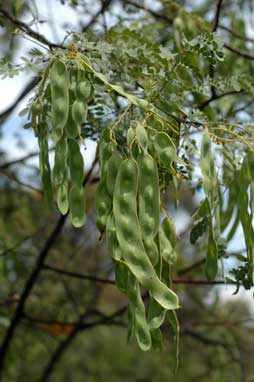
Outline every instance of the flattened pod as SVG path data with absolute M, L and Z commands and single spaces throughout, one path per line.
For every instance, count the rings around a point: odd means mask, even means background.
M 115 280 L 117 288 L 123 293 L 127 293 L 128 283 L 129 270 L 125 263 L 121 261 L 116 261 L 114 262 L 115 270 Z
M 107 220 L 106 233 L 108 245 L 108 248 L 110 255 L 114 260 L 119 261 L 122 259 L 120 247 L 117 239 L 116 232 L 115 221 L 113 213 L 111 213 L 108 218 Z
M 148 136 L 146 130 L 143 125 L 139 123 L 136 129 L 136 134 L 137 140 L 139 144 L 144 151 L 146 153 L 147 153 L 148 145 Z
M 174 265 L 177 259 L 177 255 L 175 250 L 176 242 L 176 232 L 174 223 L 168 214 L 163 220 L 161 226 L 159 230 L 159 236 L 160 242 L 161 254 L 165 261 L 171 265 Z
M 68 80 L 68 75 L 66 67 L 64 63 L 58 60 L 55 60 L 50 72 L 51 99 L 51 106 L 52 128 L 52 138 L 55 143 L 62 137 L 63 133 L 63 129 L 67 121 L 69 110 L 69 103 Z
M 142 286 L 148 289 L 157 302 L 166 309 L 176 309 L 179 307 L 178 302 L 178 298 L 175 293 L 160 281 L 145 251 L 142 241 L 141 233 L 137 213 L 137 205 L 136 200 L 137 196 L 138 176 L 138 167 L 136 162 L 132 159 L 125 159 L 122 163 L 118 172 L 115 187 L 113 202 L 113 210 L 115 218 L 117 237 L 124 259 L 130 270 L 135 276 Z
M 82 101 L 75 100 L 72 106 L 72 117 L 75 122 L 78 126 L 80 126 L 85 123 L 87 115 L 88 107 L 87 109 L 87 104 L 86 104 Z
M 77 137 L 80 133 L 80 126 L 76 124 L 72 117 L 72 113 L 69 113 L 67 122 L 65 127 L 68 137 L 73 138 L 73 139 Z
M 51 171 L 49 162 L 48 151 L 47 129 L 47 125 L 45 124 L 41 124 L 40 128 L 38 131 L 38 141 L 40 149 L 39 164 L 40 162 L 40 170 L 42 182 L 43 190 L 47 201 L 49 205 L 53 205 L 53 192 L 51 178 Z
M 149 303 L 148 310 L 148 322 L 150 330 L 158 329 L 162 324 L 164 321 L 166 313 L 166 310 L 163 308 L 161 306 L 156 300 L 152 299 L 151 299 Z
M 161 163 L 166 167 L 171 167 L 172 163 L 177 159 L 177 153 L 175 145 L 171 138 L 165 133 L 163 132 L 159 132 L 155 134 L 153 141 L 153 145 Z
M 104 176 L 100 181 L 96 193 L 96 224 L 101 233 L 105 231 L 108 218 L 112 209 L 112 198 L 109 194 L 107 190 L 106 183 L 106 176 Z
M 114 193 L 114 188 L 117 175 L 122 159 L 120 155 L 115 151 L 112 155 L 108 161 L 107 168 L 107 178 L 106 180 L 107 184 L 107 188 L 108 192 L 112 197 Z
M 73 226 L 78 228 L 84 225 L 86 219 L 85 208 L 85 190 L 82 186 L 80 187 L 73 185 L 70 191 L 69 195 L 70 215 Z
M 57 204 L 60 212 L 64 215 L 68 212 L 69 205 L 68 202 L 68 185 L 67 181 L 64 181 L 58 186 L 57 191 Z
M 139 175 L 140 179 L 139 186 L 139 220 L 141 229 L 142 237 L 145 239 L 154 239 L 157 233 L 159 228 L 160 216 L 160 195 L 159 182 L 158 171 L 156 163 L 153 158 L 149 155 L 142 155 L 138 163 L 139 165 Z
M 130 272 L 129 274 L 128 283 L 127 294 L 129 298 L 130 308 L 135 319 L 135 330 L 134 328 L 136 338 L 139 346 L 143 351 L 148 351 L 151 347 L 151 342 L 152 344 L 151 338 L 150 331 L 146 320 L 145 307 L 142 299 L 138 282 L 134 276 Z
M 84 162 L 83 157 L 80 151 L 80 147 L 77 141 L 73 140 L 74 139 L 69 139 L 68 143 L 69 151 L 70 171 L 72 183 L 82 188 L 82 185 L 84 177 Z

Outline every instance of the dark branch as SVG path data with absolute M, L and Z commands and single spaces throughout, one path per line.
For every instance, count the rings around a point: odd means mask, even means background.
M 27 154 L 20 158 L 15 159 L 5 163 L 0 166 L 0 169 L 6 169 L 11 166 L 20 163 L 22 163 L 32 158 L 36 157 L 41 153 L 37 151 L 35 152 L 31 152 Z M 51 151 L 55 148 L 50 148 L 49 151 Z
M 112 325 L 123 326 L 123 322 L 115 321 L 115 319 L 123 315 L 127 309 L 127 304 L 121 308 L 111 315 L 95 321 L 90 323 L 80 322 L 66 339 L 60 343 L 55 351 L 52 356 L 43 372 L 41 377 L 37 382 L 44 382 L 48 381 L 56 366 L 60 359 L 64 353 L 72 343 L 73 341 L 80 332 L 87 330 L 100 325 Z
M 55 48 L 61 47 L 62 46 L 54 43 L 53 43 L 46 38 L 42 35 L 37 32 L 36 32 L 30 28 L 27 24 L 20 20 L 18 20 L 12 16 L 5 10 L 1 8 L 0 9 L 0 16 L 4 16 L 4 18 L 5 18 L 14 25 L 20 30 L 31 37 L 49 47 L 50 49 Z
M 39 189 L 35 187 L 34 186 L 24 182 L 20 180 L 12 173 L 10 173 L 6 171 L 2 171 L 0 167 L 0 173 L 1 173 L 11 181 L 14 182 L 19 185 L 26 188 L 30 189 L 32 191 L 38 193 L 41 197 L 43 194 L 42 190 Z
M 215 32 L 216 31 L 218 27 L 219 21 L 221 10 L 221 8 L 223 0 L 217 0 L 216 9 L 216 11 L 213 23 L 212 32 Z
M 227 49 L 233 53 L 237 55 L 250 60 L 254 60 L 254 55 L 250 54 L 249 52 L 243 51 L 237 48 L 233 47 L 230 45 L 225 43 L 224 46 Z
M 202 103 L 197 107 L 201 110 L 202 110 L 206 107 L 212 102 L 227 96 L 242 94 L 244 91 L 242 90 L 240 91 L 230 91 L 225 93 L 219 94 L 214 94 L 208 99 Z
M 64 225 L 67 215 L 65 215 L 60 217 L 54 229 L 49 237 L 46 242 L 38 258 L 34 269 L 28 280 L 22 293 L 14 315 L 12 319 L 11 323 L 7 331 L 2 344 L 0 348 L 0 380 L 2 374 L 5 360 L 10 344 L 14 335 L 15 330 L 19 323 L 22 317 L 26 301 L 30 293 L 36 282 L 44 261 L 48 253 L 52 247 L 55 243 Z
M 228 32 L 233 36 L 239 39 L 247 42 L 254 43 L 254 39 L 241 35 L 233 30 L 229 28 L 226 26 L 219 24 L 218 27 L 219 28 L 224 30 Z
M 94 25 L 97 20 L 99 16 L 103 15 L 110 6 L 113 1 L 114 0 L 103 0 L 102 3 L 101 7 L 98 11 L 91 19 L 82 29 L 82 31 L 83 33 L 87 31 L 92 25 Z
M 25 87 L 17 98 L 10 107 L 9 107 L 0 114 L 0 123 L 3 123 L 9 115 L 28 93 L 39 83 L 41 78 L 39 77 L 35 77 L 37 78 L 32 79 Z
M 48 270 L 62 275 L 71 277 L 90 281 L 98 283 L 102 283 L 106 284 L 115 285 L 115 283 L 114 281 L 90 275 L 78 273 L 79 272 L 73 272 L 60 269 L 48 265 L 44 265 L 43 268 L 46 270 Z
M 129 1 L 125 1 L 125 4 L 128 4 L 138 9 L 139 9 L 148 13 L 156 19 L 159 19 L 172 25 L 173 19 L 164 14 L 160 13 L 158 13 L 143 5 L 131 0 L 127 0 Z

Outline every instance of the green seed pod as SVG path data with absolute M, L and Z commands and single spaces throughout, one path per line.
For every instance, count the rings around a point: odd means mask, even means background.
M 140 179 L 139 186 L 139 220 L 143 239 L 154 239 L 157 233 L 159 228 L 160 216 L 160 195 L 159 182 L 158 171 L 156 163 L 153 158 L 149 155 L 142 155 L 138 163 L 139 165 L 139 175 Z
M 108 161 L 111 156 L 115 151 L 116 147 L 116 145 L 111 139 L 111 133 L 109 128 L 105 128 L 107 129 L 104 129 L 100 138 L 99 147 L 99 153 L 100 171 L 100 175 L 101 177 L 105 175 L 106 174 L 106 170 L 108 163 Z
M 168 216 L 166 216 L 163 221 L 159 230 L 159 234 L 160 244 L 161 255 L 166 262 L 171 265 L 174 265 L 177 259 L 177 255 L 175 250 L 176 242 L 176 235 L 175 226 L 173 220 Z
M 51 205 L 53 204 L 53 192 L 51 180 L 51 171 L 49 162 L 48 149 L 47 128 L 47 127 L 46 123 L 42 123 L 38 131 L 38 142 L 40 149 L 39 161 L 42 184 L 43 190 L 48 204 Z
M 120 261 L 114 261 L 115 273 L 115 280 L 117 288 L 123 293 L 126 294 L 127 292 L 128 284 L 129 270 L 127 266 L 124 262 Z
M 136 133 L 134 129 L 131 126 L 127 131 L 127 145 L 130 147 L 133 142 L 135 138 Z
M 119 261 L 122 259 L 121 250 L 117 239 L 116 232 L 115 221 L 113 213 L 111 213 L 107 219 L 106 234 L 108 245 L 109 254 L 114 260 Z
M 69 195 L 69 199 L 70 213 L 71 221 L 73 226 L 78 228 L 84 225 L 86 219 L 85 206 L 85 190 L 82 186 L 78 186 L 74 184 L 71 189 Z
M 74 140 L 70 138 L 68 142 L 69 152 L 70 171 L 72 183 L 78 187 L 82 187 L 82 185 L 84 177 L 84 162 L 83 157 L 80 151 L 80 147 L 78 143 Z
M 115 151 L 112 155 L 108 161 L 107 166 L 107 180 L 106 178 L 107 185 L 107 189 L 110 196 L 111 194 L 112 198 L 114 193 L 114 188 L 117 175 L 122 159 L 120 155 Z
M 172 140 L 166 133 L 162 132 L 157 132 L 159 133 L 156 133 L 153 139 L 153 145 L 156 152 L 161 163 L 166 167 L 171 167 L 173 162 L 176 161 L 177 157 L 177 153 L 176 148 L 173 141 Z
M 146 320 L 145 309 L 144 303 L 143 303 L 138 282 L 134 276 L 129 272 L 128 284 L 127 293 L 129 300 L 130 308 L 132 312 L 133 316 L 135 316 L 135 335 L 140 349 L 144 351 L 148 351 L 151 347 L 151 337 L 149 327 Z
M 156 300 L 152 299 L 151 299 L 148 306 L 148 322 L 150 330 L 158 329 L 163 323 L 165 318 L 166 312 L 166 311 Z
M 102 177 L 104 178 L 101 178 L 97 189 L 96 196 L 96 223 L 97 227 L 101 233 L 105 231 L 107 222 L 107 220 L 111 212 L 112 208 L 112 198 L 109 194 L 107 190 L 106 180 L 106 176 Z
M 88 112 L 87 104 L 86 104 L 82 101 L 75 100 L 72 106 L 72 117 L 75 123 L 79 126 L 80 126 L 85 123 L 87 116 L 87 110 Z
M 61 138 L 63 134 L 63 130 L 68 118 L 69 108 L 68 78 L 68 75 L 66 67 L 64 63 L 58 60 L 55 60 L 50 72 L 51 99 L 51 107 L 52 129 L 52 138 L 55 143 Z
M 139 162 L 139 172 L 140 176 L 139 189 L 139 220 L 141 231 L 142 237 L 144 242 L 145 248 L 152 263 L 154 266 L 157 263 L 159 256 L 157 248 L 153 240 L 157 233 L 159 228 L 160 214 L 160 195 L 158 171 L 156 163 L 150 155 L 141 155 Z
M 83 71 L 79 71 L 78 74 L 78 82 L 75 90 L 75 94 L 77 99 L 83 101 L 88 101 L 88 100 L 90 96 L 92 87 L 90 82 L 89 81 L 86 76 L 86 73 Z
M 58 186 L 57 191 L 57 203 L 59 211 L 64 215 L 68 212 L 69 205 L 68 202 L 68 182 L 66 181 L 64 181 Z
M 68 149 L 67 141 L 65 137 L 62 137 L 57 143 L 55 147 L 55 156 L 54 163 L 53 176 L 54 184 L 56 187 L 62 183 L 67 176 L 68 169 L 67 165 Z
M 84 81 L 79 83 L 76 89 L 76 97 L 79 99 L 84 100 L 88 100 L 91 92 L 91 85 L 89 81 Z
M 153 297 L 166 309 L 174 309 L 178 308 L 178 298 L 175 293 L 160 281 L 146 253 L 143 245 L 140 227 L 137 215 L 137 206 L 138 170 L 137 163 L 132 159 L 125 159 L 122 163 L 119 169 L 115 186 L 113 202 L 113 210 L 115 218 L 117 237 L 124 259 L 130 270 L 140 283 L 144 287 L 148 289 Z
M 81 131 L 80 126 L 74 121 L 72 117 L 72 113 L 70 112 L 68 116 L 68 118 L 67 122 L 65 126 L 66 133 L 68 137 L 75 139 L 76 137 L 80 135 Z
M 147 153 L 148 145 L 148 136 L 146 130 L 142 124 L 138 124 L 137 128 L 136 129 L 136 134 L 137 140 L 139 144 L 145 153 Z
M 158 263 L 159 258 L 159 254 L 158 249 L 154 241 L 155 240 L 147 239 L 143 239 L 144 247 L 149 258 L 151 262 L 154 266 Z

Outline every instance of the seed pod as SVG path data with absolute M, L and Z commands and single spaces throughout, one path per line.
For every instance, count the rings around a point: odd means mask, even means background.
M 115 218 L 117 237 L 124 258 L 130 270 L 135 276 L 142 286 L 148 289 L 153 297 L 166 309 L 174 309 L 178 308 L 178 298 L 175 293 L 160 281 L 145 251 L 142 241 L 141 232 L 137 215 L 137 205 L 136 200 L 137 196 L 138 176 L 138 167 L 136 162 L 131 159 L 125 159 L 122 163 L 118 172 L 115 187 L 113 202 L 113 210 Z
M 55 156 L 54 163 L 53 176 L 54 184 L 56 187 L 60 185 L 67 177 L 68 168 L 67 166 L 68 148 L 67 141 L 65 137 L 62 137 L 57 143 L 55 147 Z
M 107 178 L 106 176 L 107 187 L 108 193 L 113 197 L 114 192 L 114 188 L 117 175 L 122 159 L 120 155 L 115 151 L 111 156 L 108 161 L 107 166 Z
M 159 133 L 156 133 L 153 139 L 153 145 L 156 152 L 161 163 L 166 167 L 171 167 L 173 162 L 177 159 L 177 153 L 176 148 L 172 140 L 166 133 L 162 132 L 157 132 Z
M 64 215 L 68 212 L 68 184 L 67 180 L 65 180 L 58 186 L 57 191 L 57 203 L 59 211 Z
M 136 129 L 136 134 L 137 140 L 139 144 L 145 153 L 147 153 L 148 145 L 148 138 L 147 133 L 143 125 L 139 123 Z
M 134 276 L 129 272 L 127 294 L 129 298 L 130 309 L 131 309 L 133 316 L 135 316 L 135 330 L 134 328 L 136 338 L 139 346 L 143 351 L 148 351 L 151 347 L 151 337 L 149 328 L 146 319 L 145 311 L 145 307 L 142 299 L 138 282 Z
M 117 288 L 123 293 L 127 294 L 128 282 L 129 270 L 125 263 L 122 261 L 114 261 L 115 273 L 115 280 Z
M 148 306 L 148 322 L 150 330 L 158 329 L 163 323 L 165 318 L 166 311 L 156 300 L 152 299 L 151 299 Z
M 47 127 L 46 123 L 42 123 L 38 131 L 38 142 L 40 149 L 39 161 L 42 184 L 43 190 L 47 201 L 49 205 L 53 205 L 53 193 L 51 179 L 51 171 L 49 162 L 48 149 L 47 128 Z
M 85 206 L 85 190 L 82 186 L 78 186 L 74 184 L 71 189 L 69 195 L 69 199 L 70 213 L 71 221 L 74 227 L 80 227 L 84 225 L 86 219 Z
M 108 246 L 109 253 L 114 260 L 119 261 L 123 258 L 122 257 L 120 247 L 117 239 L 116 232 L 115 221 L 113 213 L 111 213 L 108 218 L 107 220 L 106 233 L 107 238 Z
M 78 187 L 82 188 L 83 178 L 84 180 L 84 162 L 82 154 L 81 154 L 79 145 L 75 140 L 71 139 L 68 140 L 69 153 L 70 171 L 72 183 Z
M 159 228 L 160 216 L 160 195 L 159 182 L 158 171 L 156 163 L 153 158 L 149 155 L 142 155 L 138 163 L 139 165 L 139 180 L 140 178 L 139 187 L 139 220 L 143 239 L 154 239 L 157 233 Z
M 87 105 L 82 101 L 75 100 L 72 106 L 72 117 L 74 122 L 79 126 L 80 126 L 85 123 L 87 115 L 87 110 L 88 112 Z
M 51 98 L 51 107 L 52 129 L 52 138 L 55 143 L 59 141 L 63 134 L 63 130 L 65 125 L 67 121 L 69 110 L 69 104 L 68 81 L 68 75 L 66 67 L 64 63 L 59 60 L 55 60 L 50 72 Z
M 105 175 L 102 179 L 101 177 L 96 193 L 96 223 L 97 227 L 101 233 L 105 231 L 107 222 L 107 220 L 111 212 L 112 208 L 112 198 L 109 194 L 107 190 L 106 180 L 106 176 Z
M 82 70 L 79 70 L 77 74 L 77 85 L 75 89 L 75 94 L 77 99 L 81 101 L 88 101 L 88 100 L 90 96 L 92 87 L 91 84 L 87 78 L 86 72 Z
M 139 220 L 141 231 L 142 237 L 144 242 L 145 248 L 151 261 L 153 265 L 156 265 L 159 257 L 157 248 L 153 240 L 157 233 L 159 228 L 160 212 L 160 195 L 158 171 L 156 163 L 150 155 L 142 155 L 138 163 L 139 165 L 140 182 L 139 183 Z
M 159 234 L 160 244 L 161 255 L 166 262 L 171 265 L 174 265 L 177 259 L 177 255 L 175 250 L 176 242 L 176 235 L 175 226 L 173 221 L 168 214 L 164 219 L 159 230 Z
M 136 132 L 135 134 L 135 130 L 131 127 L 127 130 L 127 145 L 130 147 L 133 142 L 135 138 Z

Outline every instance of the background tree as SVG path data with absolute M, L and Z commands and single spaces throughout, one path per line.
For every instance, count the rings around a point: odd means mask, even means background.
M 253 307 L 240 298 L 223 299 L 224 284 L 233 284 L 236 291 L 244 288 L 244 297 L 253 287 L 253 108 L 253 27 L 250 22 L 252 10 L 250 1 L 191 2 L 187 1 L 81 1 L 41 2 L 17 1 L 1 2 L 0 15 L 2 41 L 0 70 L 3 77 L 13 77 L 13 82 L 28 71 L 30 78 L 21 93 L 13 96 L 14 102 L 0 114 L 2 131 L 1 176 L 1 329 L 0 372 L 3 381 L 70 381 L 96 380 L 179 381 L 250 381 L 253 377 Z M 182 308 L 178 310 L 175 295 L 170 293 L 172 307 L 167 311 L 156 305 L 154 311 L 150 305 L 161 298 L 133 267 L 133 262 L 126 256 L 120 243 L 120 259 L 108 242 L 111 238 L 108 224 L 106 235 L 102 213 L 105 198 L 111 196 L 113 166 L 105 189 L 109 156 L 98 149 L 93 155 L 84 154 L 86 146 L 90 153 L 97 143 L 103 148 L 104 141 L 120 159 L 134 157 L 139 166 L 139 220 L 143 233 L 142 206 L 150 205 L 144 197 L 146 188 L 154 185 L 140 165 L 151 156 L 158 173 L 161 201 L 161 218 L 170 216 L 169 236 L 163 236 L 156 227 L 155 245 L 147 242 L 149 230 L 144 233 L 142 245 L 149 256 L 149 262 L 168 291 L 174 290 Z M 24 146 L 24 155 L 14 159 L 6 142 L 10 127 L 9 122 L 27 95 L 25 108 L 20 112 L 21 122 L 27 130 L 19 129 L 18 142 Z M 117 241 L 121 241 L 122 232 L 119 228 L 121 214 L 116 214 L 119 201 L 114 201 L 114 217 L 117 223 Z M 69 98 L 59 119 L 56 99 Z M 38 140 L 38 151 L 28 151 L 25 146 L 34 139 L 32 131 Z M 180 362 L 177 374 L 173 375 L 178 357 L 178 330 L 180 330 Z M 125 186 L 119 174 L 116 188 Z M 59 73 L 65 75 L 63 82 L 55 80 Z M 139 348 L 150 349 L 149 338 L 153 349 L 143 353 Z M 142 300 L 148 313 L 144 320 Z M 151 326 L 152 319 L 157 319 L 156 328 Z M 85 175 L 80 152 L 85 159 Z M 174 236 L 174 223 L 177 229 L 176 244 Z M 178 313 L 179 326 L 172 312 Z M 68 14 L 64 21 L 57 15 Z M 153 260 L 157 252 L 161 262 Z M 130 284 L 124 283 L 127 274 Z M 137 224 L 132 220 L 127 227 Z M 138 293 L 141 284 L 142 299 Z M 127 330 L 129 341 L 126 345 Z

